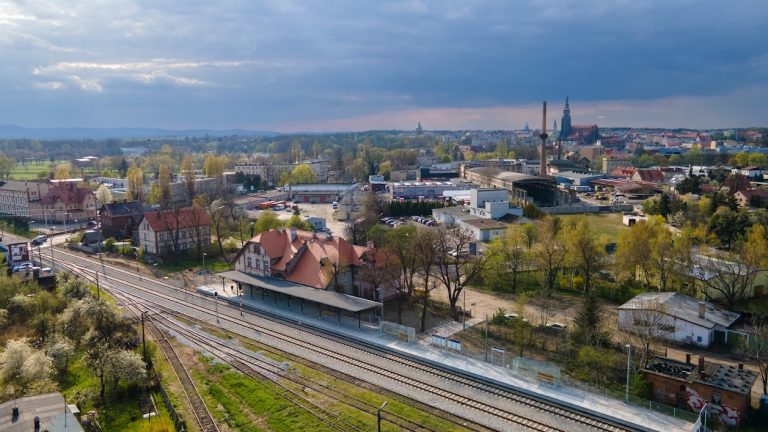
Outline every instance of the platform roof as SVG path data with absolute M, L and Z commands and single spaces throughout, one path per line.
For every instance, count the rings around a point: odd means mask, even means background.
M 238 271 L 226 271 L 228 272 L 218 273 L 217 276 L 284 294 L 289 296 L 322 304 L 351 312 L 359 312 L 376 308 L 381 307 L 381 303 L 353 296 L 315 288 L 275 278 L 262 276 L 258 276 Z

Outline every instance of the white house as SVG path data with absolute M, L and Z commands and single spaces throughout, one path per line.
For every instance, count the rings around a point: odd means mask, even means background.
M 163 256 L 184 253 L 197 252 L 211 244 L 210 220 L 205 210 L 199 207 L 188 207 L 174 210 L 162 210 L 145 213 L 139 223 L 138 230 L 139 244 L 147 254 Z
M 619 307 L 619 315 L 618 324 L 619 330 L 636 333 L 645 331 L 646 326 L 652 325 L 656 327 L 655 333 L 660 337 L 679 342 L 693 344 L 705 347 L 709 346 L 715 339 L 715 331 L 727 334 L 729 329 L 739 318 L 739 314 L 720 309 L 709 303 L 674 292 L 662 292 L 658 293 L 648 292 L 640 294 Z

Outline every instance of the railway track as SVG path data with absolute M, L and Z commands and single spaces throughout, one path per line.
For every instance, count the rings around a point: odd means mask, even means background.
M 267 379 L 274 382 L 282 389 L 276 393 L 288 392 L 293 396 L 297 396 L 294 391 L 283 386 L 280 381 L 288 381 L 303 389 L 309 388 L 316 392 L 362 412 L 368 413 L 374 417 L 379 407 L 366 401 L 349 395 L 332 387 L 315 382 L 283 365 L 279 365 L 256 354 L 244 352 L 234 348 L 208 333 L 187 327 L 169 318 L 169 316 L 176 315 L 174 311 L 164 310 L 162 314 L 156 316 L 162 320 L 162 325 L 165 326 L 231 365 L 236 369 L 251 377 L 258 379 Z M 382 409 L 382 419 L 397 426 L 403 431 L 420 432 L 440 432 L 437 430 L 391 412 Z M 485 429 L 473 427 L 466 423 L 448 419 L 444 419 L 457 426 L 470 430 L 485 430 Z M 283 352 L 269 351 L 280 356 L 286 356 Z M 354 381 L 350 377 L 347 381 Z
M 151 319 L 144 319 L 144 325 L 158 344 L 173 370 L 182 387 L 186 398 L 191 406 L 198 424 L 203 432 L 221 432 L 212 415 L 209 411 L 187 369 L 181 361 L 176 351 L 171 344 L 166 335 L 162 330 L 155 325 Z
M 474 378 L 443 370 L 437 367 L 423 364 L 392 352 L 370 346 L 361 346 L 359 341 L 351 341 L 335 334 L 329 334 L 315 329 L 311 331 L 283 319 L 258 311 L 258 317 L 274 324 L 284 326 L 289 325 L 294 331 L 341 345 L 347 350 L 378 356 L 412 370 L 449 380 L 471 389 L 482 391 L 516 404 L 525 406 L 541 413 L 554 414 L 565 420 L 584 426 L 589 430 L 600 430 L 614 432 L 640 429 L 617 424 L 608 421 L 596 419 L 568 408 L 555 406 L 551 402 L 539 400 L 524 394 L 515 392 L 494 384 L 479 382 Z M 401 385 L 411 387 L 462 406 L 527 429 L 553 431 L 566 430 L 495 407 L 489 404 L 393 371 L 376 368 L 354 357 L 321 347 L 314 343 L 305 342 L 304 338 L 286 336 L 266 327 L 229 318 L 226 313 L 222 313 L 220 318 L 232 323 L 248 327 L 259 332 L 318 354 L 355 366 L 368 372 L 385 377 Z M 111 274 L 105 276 L 134 289 L 161 297 L 165 300 L 178 303 L 208 315 L 212 315 L 210 309 L 199 306 L 139 285 L 121 280 Z M 98 261 L 88 259 L 60 250 L 59 255 L 67 255 L 74 259 L 84 261 L 92 265 L 98 265 Z M 161 285 L 178 292 L 178 287 L 152 279 L 153 284 Z M 192 296 L 210 303 L 210 298 L 196 293 L 186 293 L 185 296 Z M 131 272 L 115 267 L 109 266 L 113 273 L 121 272 L 133 275 Z M 222 306 L 220 311 L 236 312 L 234 307 Z

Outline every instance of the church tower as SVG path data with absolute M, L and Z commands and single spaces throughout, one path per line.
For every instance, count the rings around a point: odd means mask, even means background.
M 565 105 L 561 122 L 561 128 L 559 138 L 562 140 L 567 140 L 571 133 L 571 120 L 569 103 L 569 99 L 570 98 L 566 97 Z
M 423 133 L 423 128 L 420 122 L 419 121 L 416 130 L 416 135 L 422 135 Z

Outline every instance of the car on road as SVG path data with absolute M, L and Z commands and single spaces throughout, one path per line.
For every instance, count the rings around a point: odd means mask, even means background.
M 34 238 L 31 242 L 32 247 L 33 246 L 39 246 L 43 244 L 48 240 L 47 236 L 43 235 L 38 235 L 38 236 Z

